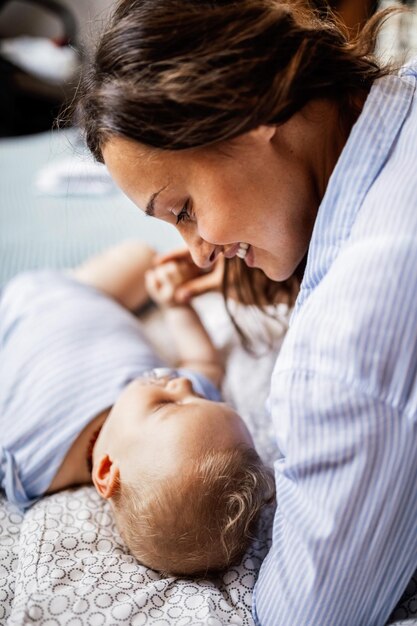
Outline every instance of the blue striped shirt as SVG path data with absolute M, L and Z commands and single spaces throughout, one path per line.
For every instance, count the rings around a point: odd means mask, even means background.
M 0 486 L 5 492 L 8 500 L 22 508 L 29 506 L 46 491 L 72 444 L 85 426 L 96 416 L 113 405 L 126 385 L 149 369 L 166 365 L 146 339 L 139 320 L 115 301 L 96 289 L 82 284 L 60 272 L 46 270 L 23 273 L 12 280 L 3 290 L 0 300 Z M 212 400 L 220 400 L 219 393 L 205 376 L 182 368 L 179 373 L 189 378 L 197 392 Z
M 262 566 L 254 595 L 255 622 L 264 626 L 379 626 L 386 622 L 417 566 L 417 140 L 417 64 L 413 63 L 398 76 L 385 77 L 374 84 L 333 172 L 315 222 L 304 279 L 287 336 L 272 376 L 269 406 L 283 458 L 275 463 L 278 506 L 274 522 L 272 547 Z

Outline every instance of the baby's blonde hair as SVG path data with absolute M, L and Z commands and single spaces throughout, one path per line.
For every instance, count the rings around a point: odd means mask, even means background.
M 116 494 L 112 499 L 118 527 L 131 552 L 140 562 L 167 575 L 203 575 L 224 569 L 237 562 L 244 553 L 253 537 L 254 529 L 263 505 L 273 501 L 275 492 L 272 471 L 264 465 L 254 449 L 243 445 L 229 449 L 215 449 L 207 451 L 200 457 L 185 461 L 178 475 L 162 479 L 152 478 L 137 485 L 121 483 Z

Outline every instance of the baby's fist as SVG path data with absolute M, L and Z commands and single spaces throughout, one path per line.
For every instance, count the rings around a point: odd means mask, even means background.
M 161 306 L 170 306 L 175 304 L 175 296 L 176 288 L 183 282 L 184 277 L 179 264 L 174 261 L 170 261 L 156 267 L 146 272 L 145 277 L 145 283 L 148 293 L 152 300 Z

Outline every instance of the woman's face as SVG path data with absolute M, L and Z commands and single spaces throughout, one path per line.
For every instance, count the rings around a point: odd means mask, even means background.
M 221 252 L 227 257 L 235 257 L 242 242 L 250 245 L 244 260 L 248 266 L 261 268 L 269 278 L 278 281 L 288 279 L 306 254 L 319 204 L 334 163 L 330 164 L 333 150 L 326 151 L 327 136 L 319 130 L 320 123 L 302 114 L 297 114 L 281 127 L 262 126 L 222 146 L 179 151 L 166 151 L 149 148 L 126 138 L 112 137 L 104 146 L 103 153 L 106 164 L 116 182 L 138 207 L 149 215 L 173 224 L 179 231 L 188 246 L 196 264 L 201 267 L 209 267 Z

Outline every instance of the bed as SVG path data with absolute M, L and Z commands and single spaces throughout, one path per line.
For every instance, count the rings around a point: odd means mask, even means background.
M 273 507 L 265 508 L 255 539 L 240 563 L 217 578 L 193 580 L 177 578 L 166 578 L 140 565 L 128 552 L 116 529 L 109 505 L 99 498 L 92 487 L 81 487 L 45 497 L 23 515 L 0 496 L 0 624 L 11 626 L 38 624 L 45 626 L 94 626 L 118 624 L 164 626 L 252 626 L 251 613 L 252 592 L 258 571 L 270 545 Z M 63 194 L 43 195 L 35 185 L 36 176 L 48 162 L 61 159 L 75 148 L 73 138 L 56 133 L 31 138 L 0 142 L 0 184 L 2 191 L 0 210 L 0 254 L 2 283 L 20 269 L 50 265 L 62 267 L 74 264 L 86 255 L 133 234 L 164 250 L 176 244 L 175 234 L 169 231 L 161 244 L 160 229 L 142 220 L 123 197 L 115 191 L 101 197 Z M 258 449 L 265 462 L 272 463 L 279 453 L 275 446 L 272 429 L 263 407 L 267 395 L 269 375 L 284 336 L 289 313 L 284 306 L 278 310 L 278 323 L 267 322 L 268 337 L 260 329 L 259 322 L 251 310 L 240 311 L 240 319 L 265 339 L 264 348 L 256 355 L 245 353 L 226 314 L 220 295 L 208 294 L 197 299 L 196 306 L 224 357 L 227 368 L 223 391 L 225 399 L 236 407 L 248 424 Z M 395 626 L 417 624 L 417 574 L 412 580 L 389 622 Z M 144 323 L 150 338 L 169 359 L 176 355 L 166 353 L 167 339 L 157 310 L 148 310 L 144 315 Z

